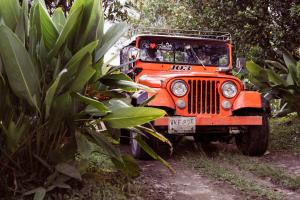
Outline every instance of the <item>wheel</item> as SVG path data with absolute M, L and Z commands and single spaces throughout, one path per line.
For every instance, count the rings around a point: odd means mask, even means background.
M 142 139 L 159 155 L 165 158 L 168 158 L 170 155 L 170 148 L 167 144 L 163 143 L 156 138 L 153 137 L 149 135 L 149 136 L 147 139 L 145 136 L 141 135 Z M 131 137 L 130 138 L 131 149 L 132 155 L 136 158 L 141 160 L 145 160 L 152 159 L 152 157 L 145 152 L 134 138 L 138 133 L 131 131 L 130 134 Z
M 120 138 L 120 144 L 130 144 L 130 131 L 129 131 L 125 129 L 121 129 Z
M 139 134 L 133 131 L 130 131 L 130 139 L 131 151 L 134 158 L 142 160 L 149 159 L 150 157 L 140 146 L 136 140 L 133 138 Z M 142 139 L 149 145 L 148 139 L 149 141 L 149 139 L 144 136 L 141 135 Z
M 256 126 L 248 127 L 248 131 L 244 133 L 242 133 L 236 136 L 236 143 L 238 148 L 244 155 L 253 156 L 259 156 L 263 155 L 266 151 L 268 147 L 269 131 L 269 124 L 267 115 L 263 114 L 262 117 L 263 124 L 260 126 Z

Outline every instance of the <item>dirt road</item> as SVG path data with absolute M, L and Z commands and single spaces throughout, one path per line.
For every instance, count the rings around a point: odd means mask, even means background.
M 142 176 L 137 179 L 137 185 L 141 186 L 141 195 L 143 199 L 156 200 L 213 200 L 268 199 L 277 199 L 300 200 L 300 155 L 287 152 L 268 152 L 265 156 L 258 158 L 248 157 L 241 155 L 233 144 L 226 145 L 218 143 L 202 146 L 196 145 L 192 139 L 186 138 L 175 147 L 175 154 L 168 161 L 177 172 L 173 174 L 158 162 L 154 161 L 141 161 Z

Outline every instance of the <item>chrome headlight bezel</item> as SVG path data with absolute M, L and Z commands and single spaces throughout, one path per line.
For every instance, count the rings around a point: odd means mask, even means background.
M 233 98 L 237 95 L 238 91 L 237 85 L 233 82 L 231 81 L 227 81 L 223 83 L 221 89 L 222 95 L 225 97 L 229 99 Z M 231 94 L 229 94 L 228 89 L 231 89 L 232 93 L 231 91 Z
M 188 92 L 188 86 L 186 82 L 182 80 L 175 80 L 171 85 L 171 91 L 173 94 L 174 95 L 177 97 L 181 97 L 185 96 Z M 177 90 L 179 89 L 178 88 L 183 90 L 181 92 Z M 179 86 L 182 88 L 177 87 Z M 176 86 L 177 88 L 177 89 L 175 88 Z

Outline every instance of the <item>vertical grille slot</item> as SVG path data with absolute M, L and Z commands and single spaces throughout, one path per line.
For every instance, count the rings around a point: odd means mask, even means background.
M 202 83 L 202 100 L 201 98 L 202 106 L 202 113 L 205 113 L 206 103 L 206 81 L 203 80 Z
M 191 106 L 192 99 L 191 101 L 192 97 L 192 93 L 191 90 L 192 92 L 191 84 L 191 80 L 189 80 L 188 83 L 190 90 L 188 94 L 188 113 L 191 113 L 191 108 L 192 104 Z
M 213 80 L 211 89 L 212 93 L 212 98 L 211 103 L 212 101 L 211 106 L 212 104 L 212 110 L 211 110 L 213 115 L 214 113 L 215 115 L 215 110 L 216 104 L 215 103 L 216 93 L 215 84 L 215 80 L 214 82 Z
M 188 95 L 188 112 L 191 114 L 219 114 L 220 112 L 220 96 L 218 91 L 219 81 L 211 80 L 190 80 L 189 79 L 188 84 L 190 88 Z
M 198 93 L 197 94 L 197 113 L 200 113 L 201 111 L 201 90 L 202 92 L 201 86 L 201 82 L 199 79 L 197 82 Z

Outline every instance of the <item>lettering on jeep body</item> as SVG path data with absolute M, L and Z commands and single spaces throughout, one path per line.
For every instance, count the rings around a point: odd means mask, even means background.
M 173 65 L 171 68 L 171 70 L 180 71 L 188 71 L 192 70 L 192 67 L 191 66 L 181 65 Z

